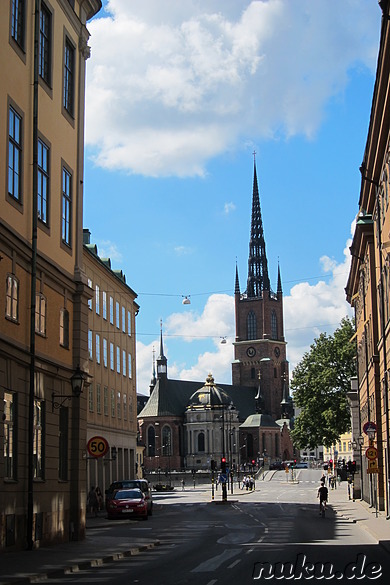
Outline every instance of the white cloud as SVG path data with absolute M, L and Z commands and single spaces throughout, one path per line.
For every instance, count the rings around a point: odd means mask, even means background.
M 328 275 L 327 283 L 324 279 L 313 285 L 303 282 L 292 287 L 289 295 L 284 297 L 285 336 L 288 343 L 287 349 L 291 372 L 316 338 L 322 332 L 332 334 L 345 316 L 352 316 L 353 312 L 345 297 L 345 290 L 350 264 L 350 256 L 349 247 L 352 241 L 348 241 L 344 250 L 344 262 L 339 264 L 334 260 L 324 255 L 320 260 L 324 273 Z
M 113 261 L 120 263 L 124 259 L 122 254 L 115 243 L 109 240 L 102 240 L 98 242 L 98 251 L 99 257 L 104 258 L 109 258 Z
M 236 209 L 236 205 L 232 202 L 228 202 L 230 203 L 225 203 L 224 208 L 224 213 L 228 215 L 228 214 Z
M 320 126 L 327 101 L 333 96 L 342 94 L 348 82 L 348 72 L 353 66 L 375 68 L 378 44 L 379 10 L 373 3 L 356 0 L 317 2 L 310 0 L 236 0 L 224 1 L 172 0 L 167 3 L 156 0 L 133 2 L 126 0 L 111 0 L 107 6 L 112 16 L 93 20 L 90 24 L 92 57 L 88 63 L 87 86 L 87 143 L 92 147 L 97 165 L 152 176 L 203 176 L 209 159 L 236 146 L 242 140 L 301 134 L 312 137 Z

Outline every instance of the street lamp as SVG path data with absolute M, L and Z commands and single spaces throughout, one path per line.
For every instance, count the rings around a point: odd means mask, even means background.
M 56 407 L 57 409 L 61 408 L 66 400 L 70 400 L 74 397 L 79 398 L 83 391 L 86 378 L 85 374 L 80 368 L 78 364 L 76 370 L 70 379 L 72 388 L 72 395 L 56 395 L 53 391 L 52 396 L 52 411 L 53 413 Z M 54 401 L 57 396 L 60 400 L 60 402 Z

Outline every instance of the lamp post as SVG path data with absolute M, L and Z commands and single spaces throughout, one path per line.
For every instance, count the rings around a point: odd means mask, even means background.
M 361 434 L 356 439 L 352 441 L 352 448 L 354 453 L 359 447 L 359 454 L 360 474 L 360 500 L 363 500 L 363 470 L 362 451 L 362 447 L 364 443 L 364 438 Z
M 375 486 L 372 477 L 372 472 L 370 475 L 371 498 L 371 506 L 369 507 L 372 507 L 372 502 L 374 499 L 375 511 L 376 517 L 378 517 L 378 513 L 377 492 L 377 481 L 375 482 Z M 370 426 L 371 427 L 368 427 L 366 432 L 369 439 L 369 443 L 370 447 L 374 446 L 374 443 L 376 435 L 376 431 L 374 427 Z

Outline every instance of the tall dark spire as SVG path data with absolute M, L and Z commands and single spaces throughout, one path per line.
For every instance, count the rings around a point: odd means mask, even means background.
M 282 286 L 280 270 L 280 265 L 278 261 L 278 273 L 277 288 L 277 292 L 278 294 L 282 294 Z
M 163 345 L 162 324 L 162 320 L 160 323 L 160 353 L 158 357 L 157 358 L 157 378 L 159 379 L 168 377 L 167 376 L 167 359 L 164 355 Z
M 253 186 L 252 207 L 251 230 L 249 249 L 247 292 L 247 297 L 261 297 L 264 291 L 270 291 L 270 284 L 265 246 L 265 242 L 262 221 L 258 185 L 256 167 L 256 163 L 254 159 L 254 173 Z
M 236 262 L 236 266 L 235 283 L 235 294 L 240 294 L 240 289 L 239 280 L 238 271 L 237 260 Z

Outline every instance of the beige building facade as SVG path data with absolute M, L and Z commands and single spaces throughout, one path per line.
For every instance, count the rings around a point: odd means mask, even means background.
M 357 379 L 352 381 L 352 388 L 349 394 L 353 416 L 352 424 L 353 432 L 354 458 L 358 463 L 358 475 L 361 480 L 361 496 L 374 507 L 385 510 L 390 515 L 389 500 L 390 435 L 389 427 L 390 322 L 390 210 L 389 206 L 390 184 L 390 99 L 388 90 L 390 81 L 390 2 L 383 0 L 379 4 L 383 14 L 375 85 L 367 140 L 361 169 L 361 184 L 359 207 L 351 250 L 351 266 L 346 291 L 347 299 L 355 310 L 357 353 Z M 370 444 L 376 449 L 377 457 L 372 460 L 365 455 Z
M 89 55 L 87 22 L 101 9 L 101 0 L 2 0 L 0 9 L 0 219 L 0 551 L 79 539 L 85 535 L 85 463 L 80 455 L 85 447 L 87 427 L 87 399 L 85 391 L 79 396 L 82 380 L 88 380 L 88 286 L 83 270 L 83 245 L 82 234 L 85 69 Z M 81 380 L 72 388 L 72 376 L 81 373 Z M 34 58 L 34 39 L 38 46 L 38 58 Z
M 89 488 L 99 486 L 103 493 L 107 489 L 112 481 L 125 478 L 135 478 L 137 469 L 137 407 L 136 384 L 136 337 L 135 320 L 139 307 L 135 300 L 137 295 L 126 283 L 126 278 L 122 271 L 112 269 L 110 258 L 99 258 L 97 246 L 90 243 L 90 231 L 84 228 L 84 267 L 91 296 L 88 302 L 88 348 L 89 370 L 92 381 L 88 388 L 87 421 L 87 442 L 94 437 L 102 437 L 109 447 L 105 455 L 97 457 L 86 451 L 87 465 L 87 483 Z

